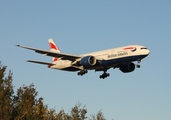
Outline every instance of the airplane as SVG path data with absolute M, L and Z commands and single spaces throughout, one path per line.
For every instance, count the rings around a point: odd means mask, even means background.
M 103 74 L 99 76 L 99 78 L 104 79 L 110 76 L 110 74 L 106 72 L 108 69 L 113 68 L 118 68 L 124 73 L 134 72 L 135 68 L 140 68 L 140 62 L 146 57 L 150 54 L 150 52 L 145 46 L 137 45 L 131 45 L 115 48 L 99 51 L 85 54 L 77 55 L 62 53 L 59 49 L 51 37 L 48 41 L 49 41 L 50 50 L 45 50 L 24 46 L 20 45 L 16 45 L 16 46 L 27 49 L 35 51 L 35 52 L 43 55 L 44 56 L 48 56 L 52 57 L 52 62 L 46 62 L 31 60 L 26 61 L 29 62 L 46 65 L 50 68 L 55 69 L 67 71 L 78 71 L 77 74 L 81 76 L 87 73 L 89 71 L 87 70 L 103 71 Z M 133 63 L 137 61 L 137 64 Z

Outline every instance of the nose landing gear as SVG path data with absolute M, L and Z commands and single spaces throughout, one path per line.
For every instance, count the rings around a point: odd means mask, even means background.
M 142 60 L 138 60 L 138 63 L 136 65 L 137 68 L 140 68 L 140 66 L 141 68 L 140 63 Z
M 136 67 L 138 68 L 142 67 L 141 66 L 137 64 Z

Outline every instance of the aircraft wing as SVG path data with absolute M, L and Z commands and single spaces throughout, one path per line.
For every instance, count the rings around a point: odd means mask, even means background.
M 82 57 L 82 56 L 67 54 L 63 53 L 59 53 L 51 51 L 38 49 L 37 48 L 33 48 L 25 46 L 20 45 L 16 45 L 16 46 L 27 49 L 32 50 L 36 52 L 45 55 L 43 56 L 48 56 L 60 58 L 63 60 L 67 60 L 74 61 L 77 59 Z

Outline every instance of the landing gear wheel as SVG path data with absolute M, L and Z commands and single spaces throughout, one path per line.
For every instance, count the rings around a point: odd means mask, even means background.
M 142 67 L 140 65 L 136 65 L 137 69 L 138 68 Z
M 98 77 L 101 79 L 102 77 L 104 79 L 110 76 L 110 74 L 108 73 L 104 73 Z
M 77 75 L 81 75 L 81 76 L 89 72 L 86 70 L 82 70 L 78 72 Z
M 77 74 L 78 76 L 81 75 L 81 72 L 78 72 Z
M 143 60 L 138 60 L 138 62 L 136 66 L 138 68 L 140 68 L 140 62 Z

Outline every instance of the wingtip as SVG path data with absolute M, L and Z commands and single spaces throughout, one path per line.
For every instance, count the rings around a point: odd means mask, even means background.
M 20 45 L 18 44 L 15 46 L 20 47 Z

